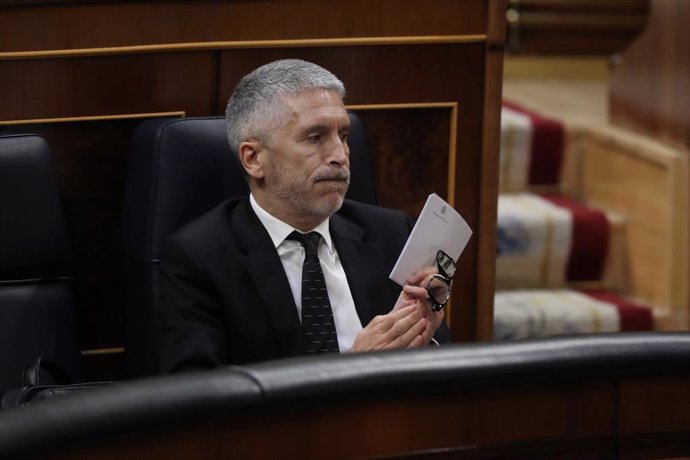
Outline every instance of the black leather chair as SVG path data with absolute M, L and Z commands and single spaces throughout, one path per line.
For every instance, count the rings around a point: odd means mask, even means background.
M 123 225 L 125 344 L 129 377 L 152 375 L 157 372 L 157 356 L 154 320 L 158 302 L 158 280 L 159 244 L 165 237 L 228 198 L 248 194 L 248 188 L 239 164 L 233 157 L 227 143 L 224 118 L 220 117 L 148 120 L 139 125 L 133 135 L 128 163 Z M 352 178 L 348 198 L 372 204 L 377 204 L 373 172 L 367 146 L 366 134 L 358 117 L 350 112 L 351 127 L 350 140 Z
M 81 363 L 78 344 L 75 309 L 69 270 L 69 245 L 51 152 L 45 140 L 37 135 L 0 135 L 0 394 L 9 389 L 21 386 L 23 366 L 40 357 L 53 361 L 67 370 L 73 379 L 81 379 Z

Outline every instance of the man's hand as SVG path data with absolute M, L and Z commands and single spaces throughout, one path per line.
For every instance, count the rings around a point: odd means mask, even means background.
M 360 332 L 356 338 L 351 351 L 355 352 L 385 349 L 410 348 L 428 345 L 434 334 L 440 326 L 444 316 L 443 310 L 436 312 L 432 311 L 426 287 L 432 274 L 438 273 L 434 267 L 426 267 L 417 271 L 410 276 L 391 312 L 386 315 L 377 316 Z
M 425 315 L 426 323 L 426 327 L 422 334 L 423 342 L 418 346 L 428 345 L 435 333 L 442 323 L 444 316 L 444 309 L 436 312 L 432 311 L 430 302 L 428 299 L 428 293 L 425 287 L 405 285 L 401 294 L 401 297 L 405 298 L 404 302 L 410 302 L 421 307 Z M 427 283 L 429 278 L 424 278 Z
M 351 350 L 353 352 L 368 351 L 386 349 L 395 349 L 411 347 L 418 347 L 424 344 L 424 333 L 427 327 L 424 308 L 418 302 L 411 302 L 407 305 L 401 305 L 389 314 L 376 316 L 357 336 Z
M 438 273 L 436 268 L 429 266 L 420 269 L 414 272 L 406 281 L 406 283 L 393 310 L 400 308 L 405 305 L 418 303 L 424 306 L 425 316 L 427 320 L 427 325 L 423 334 L 423 341 L 422 345 L 427 345 L 443 321 L 444 315 L 444 310 L 436 312 L 432 311 L 426 288 L 431 276 Z

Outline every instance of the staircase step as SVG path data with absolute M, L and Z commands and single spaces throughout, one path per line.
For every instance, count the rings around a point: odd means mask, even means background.
M 518 315 L 515 309 L 501 313 L 501 296 L 517 295 L 525 289 L 576 289 L 589 291 L 587 295 L 616 305 L 620 330 L 649 330 L 653 326 L 658 330 L 688 328 L 687 285 L 687 219 L 682 218 L 687 207 L 687 155 L 611 127 L 578 123 L 556 111 L 538 112 L 518 103 L 504 100 L 502 115 L 501 151 L 497 254 L 497 308 L 496 326 L 499 337 L 507 315 Z M 581 326 L 560 326 L 558 313 L 537 310 L 526 315 L 530 324 L 511 326 L 507 333 L 520 336 L 515 328 L 540 328 L 560 334 Z M 610 330 L 616 323 L 605 323 L 609 317 L 600 315 L 599 323 L 582 327 L 583 331 Z M 622 298 L 603 289 L 642 299 L 654 308 L 617 301 Z M 600 212 L 563 195 L 563 191 L 607 209 Z
M 500 192 L 516 192 L 532 190 L 536 187 L 556 189 L 560 183 L 561 171 L 565 141 L 565 128 L 560 121 L 547 117 L 516 103 L 504 99 L 502 108 L 501 129 L 500 175 Z
M 603 211 L 585 205 L 573 199 L 563 195 L 547 194 L 549 195 L 541 195 L 542 198 L 561 208 L 568 210 L 572 216 L 572 243 L 567 267 L 566 280 L 573 282 L 577 282 L 602 279 L 603 271 L 609 244 L 610 228 L 608 219 Z
M 569 289 L 555 289 L 551 290 L 520 290 L 496 292 L 494 303 L 494 340 L 522 339 L 585 333 L 642 331 L 653 330 L 653 315 L 650 307 L 607 291 L 581 291 Z
M 540 195 L 529 193 L 501 194 L 498 201 L 496 280 L 497 289 L 564 287 L 570 283 L 602 282 L 609 247 L 620 247 L 617 241 L 610 245 L 612 236 L 621 236 L 621 231 L 612 231 L 609 220 L 604 212 L 584 205 L 566 196 L 552 194 Z

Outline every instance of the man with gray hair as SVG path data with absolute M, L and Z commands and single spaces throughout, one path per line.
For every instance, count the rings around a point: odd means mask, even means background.
M 312 63 L 293 59 L 272 62 L 251 72 L 239 82 L 227 105 L 227 135 L 231 150 L 241 164 L 251 192 L 249 197 L 228 200 L 168 238 L 161 251 L 161 303 L 162 368 L 169 372 L 259 361 L 309 353 L 332 352 L 351 352 L 424 346 L 433 340 L 450 341 L 450 334 L 442 323 L 443 311 L 432 311 L 425 286 L 434 270 L 430 266 L 413 274 L 402 290 L 387 278 L 412 228 L 412 220 L 405 214 L 344 199 L 350 180 L 348 137 L 350 121 L 343 103 L 346 88 L 332 73 Z

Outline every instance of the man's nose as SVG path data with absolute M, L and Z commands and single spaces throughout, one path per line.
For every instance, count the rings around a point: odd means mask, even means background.
M 329 156 L 328 160 L 329 164 L 348 165 L 349 161 L 349 147 L 346 141 L 341 139 L 341 138 L 337 133 L 330 144 L 329 149 Z

